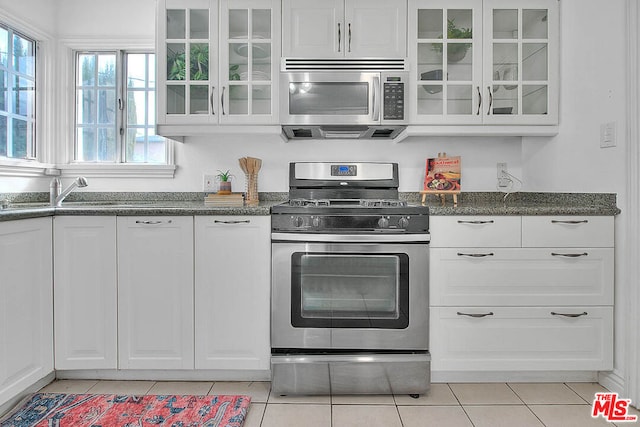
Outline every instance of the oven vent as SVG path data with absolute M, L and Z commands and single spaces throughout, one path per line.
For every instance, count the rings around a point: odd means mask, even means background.
M 309 71 L 323 71 L 342 70 L 365 71 L 371 71 L 398 70 L 403 71 L 407 70 L 406 58 L 394 59 L 319 59 L 297 58 L 282 58 L 281 63 L 281 71 L 296 71 L 300 70 Z

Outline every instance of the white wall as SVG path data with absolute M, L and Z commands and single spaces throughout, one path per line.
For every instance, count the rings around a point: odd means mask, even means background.
M 17 18 L 30 26 L 36 27 L 42 31 L 50 34 L 55 35 L 56 29 L 56 1 L 48 0 L 24 0 L 20 1 L 14 0 L 0 0 L 0 16 L 7 16 Z

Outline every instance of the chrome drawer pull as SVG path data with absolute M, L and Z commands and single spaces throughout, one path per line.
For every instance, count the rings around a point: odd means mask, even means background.
M 458 256 L 462 256 L 469 257 L 478 258 L 485 257 L 494 256 L 494 253 L 476 253 L 472 254 L 462 253 L 457 253 Z
M 494 220 L 458 220 L 457 223 L 462 224 L 490 224 L 494 223 Z
M 250 223 L 250 220 L 230 220 L 226 221 L 214 220 L 214 223 L 219 224 L 233 224 Z
M 577 313 L 561 313 L 551 312 L 550 314 L 554 316 L 562 316 L 571 318 L 575 318 L 588 315 L 588 313 L 587 312 Z
M 551 253 L 552 256 L 560 257 L 575 258 L 579 257 L 588 256 L 588 253 L 584 252 L 585 253 L 569 253 L 565 254 L 561 253 Z
M 488 316 L 493 316 L 494 314 L 493 312 L 483 313 L 469 313 L 457 312 L 456 314 L 460 316 L 466 316 L 476 318 L 480 318 Z
M 172 224 L 172 220 L 164 221 L 160 221 L 142 220 L 136 220 L 135 223 L 137 224 L 152 225 L 156 225 L 161 224 L 165 222 L 168 224 Z
M 556 224 L 575 224 L 588 223 L 588 220 L 551 220 L 551 223 Z

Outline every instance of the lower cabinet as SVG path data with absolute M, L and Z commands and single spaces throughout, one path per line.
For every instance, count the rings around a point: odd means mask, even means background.
M 84 369 L 117 369 L 117 275 L 116 252 L 116 216 L 55 216 L 54 221 L 54 291 L 55 368 L 59 370 Z
M 270 303 L 270 217 L 264 216 L 235 217 L 231 216 L 196 216 L 195 221 L 195 369 L 231 369 L 264 370 L 269 369 L 270 352 L 269 329 Z
M 613 369 L 613 302 L 614 266 L 613 217 L 512 217 L 432 216 L 430 220 L 432 243 L 430 258 L 430 345 L 433 371 L 596 371 Z
M 53 314 L 52 259 L 52 219 L 49 217 L 0 222 L 0 303 L 0 406 L 48 375 L 53 371 Z
M 194 302 L 193 261 L 193 217 L 187 216 L 132 217 L 118 216 L 117 222 L 118 304 L 118 365 L 120 369 L 194 369 Z

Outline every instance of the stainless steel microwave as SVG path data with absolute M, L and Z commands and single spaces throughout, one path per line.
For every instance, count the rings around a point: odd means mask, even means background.
M 281 124 L 286 125 L 401 125 L 407 123 L 408 117 L 406 108 L 408 71 L 362 71 L 333 70 L 329 71 L 281 71 L 280 88 L 280 110 Z

